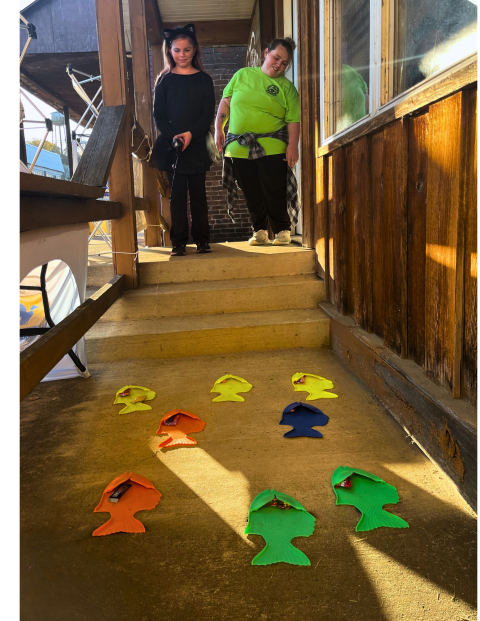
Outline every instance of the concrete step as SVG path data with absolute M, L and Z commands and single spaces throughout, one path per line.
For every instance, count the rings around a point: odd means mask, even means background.
M 301 274 L 293 276 L 280 276 L 248 279 L 151 285 L 143 286 L 138 289 L 125 291 L 123 295 L 103 316 L 100 321 L 142 320 L 173 316 L 208 315 L 220 313 L 227 313 L 297 309 L 317 308 L 319 302 L 323 300 L 323 281 L 312 274 Z
M 302 274 L 313 274 L 315 270 L 315 254 L 313 250 L 302 248 L 294 243 L 287 246 L 264 246 L 250 247 L 246 242 L 211 244 L 213 252 L 208 254 L 195 255 L 195 246 L 188 246 L 186 257 L 170 257 L 171 248 L 154 248 L 140 251 L 139 256 L 141 285 L 173 283 L 199 282 L 212 280 L 216 281 Z M 87 287 L 101 286 L 113 278 L 113 266 L 109 263 L 89 265 L 87 279 Z
M 317 348 L 329 346 L 329 319 L 325 313 L 319 309 L 288 310 L 178 317 L 173 317 L 116 322 L 97 322 L 86 335 L 87 359 L 89 363 L 110 362 L 131 359 L 143 359 L 174 358 L 213 354 L 298 348 Z

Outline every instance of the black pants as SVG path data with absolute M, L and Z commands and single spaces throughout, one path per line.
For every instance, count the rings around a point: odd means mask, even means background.
M 170 201 L 172 223 L 170 233 L 171 240 L 173 246 L 186 245 L 189 239 L 189 232 L 187 210 L 187 192 L 190 197 L 190 209 L 192 221 L 192 237 L 195 244 L 209 243 L 209 233 L 208 210 L 205 182 L 206 178 L 206 172 L 191 174 L 182 174 L 177 172 L 173 181 L 173 189 Z M 172 174 L 168 173 L 169 181 L 172 186 Z
M 274 234 L 284 230 L 290 231 L 291 224 L 287 209 L 286 187 L 287 173 L 287 164 L 284 154 L 266 156 L 255 160 L 239 158 L 232 158 L 234 174 L 238 184 L 244 194 L 252 222 L 254 231 L 267 230 L 269 222 Z

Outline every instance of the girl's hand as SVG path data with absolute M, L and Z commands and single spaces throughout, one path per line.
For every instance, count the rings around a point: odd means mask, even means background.
M 173 139 L 179 138 L 183 143 L 182 153 L 187 147 L 188 147 L 192 139 L 192 135 L 190 131 L 179 134 L 173 137 Z
M 286 160 L 291 167 L 295 166 L 298 161 L 299 157 L 298 146 L 293 144 L 289 144 L 287 147 L 286 152 Z
M 216 147 L 219 153 L 222 153 L 223 147 L 225 143 L 225 135 L 223 129 L 216 129 L 215 136 L 215 141 Z

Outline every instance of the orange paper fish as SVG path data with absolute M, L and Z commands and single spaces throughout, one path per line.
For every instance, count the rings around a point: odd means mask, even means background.
M 193 413 L 183 410 L 176 409 L 169 412 L 162 417 L 158 431 L 155 433 L 158 435 L 166 435 L 170 436 L 159 445 L 160 448 L 165 447 L 192 445 L 196 445 L 197 441 L 186 434 L 194 432 L 199 432 L 203 430 L 206 423 Z
M 144 477 L 135 473 L 127 472 L 114 479 L 106 488 L 99 503 L 93 512 L 108 512 L 112 515 L 108 521 L 93 532 L 91 536 L 100 536 L 120 532 L 141 533 L 146 531 L 144 525 L 134 517 L 135 513 L 142 510 L 149 510 L 155 508 L 162 496 L 150 481 Z M 109 497 L 118 486 L 123 483 L 128 483 L 132 486 L 120 497 L 116 503 L 109 502 Z

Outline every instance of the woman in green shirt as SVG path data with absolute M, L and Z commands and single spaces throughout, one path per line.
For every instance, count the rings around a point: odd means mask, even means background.
M 275 234 L 274 245 L 285 245 L 290 243 L 290 229 L 296 222 L 298 207 L 296 200 L 296 185 L 292 168 L 298 162 L 299 118 L 299 98 L 297 89 L 283 74 L 291 63 L 295 44 L 291 38 L 273 40 L 264 51 L 264 61 L 261 67 L 245 67 L 236 72 L 225 88 L 217 113 L 215 141 L 218 151 L 224 150 L 224 187 L 235 188 L 234 178 L 243 192 L 252 221 L 254 233 L 249 245 L 262 245 L 268 243 L 268 223 Z M 225 169 L 228 157 L 232 175 L 230 185 L 225 180 Z M 229 119 L 229 132 L 225 140 L 224 127 Z M 295 190 L 292 194 L 292 178 L 295 185 Z M 287 193 L 289 204 L 287 208 Z

